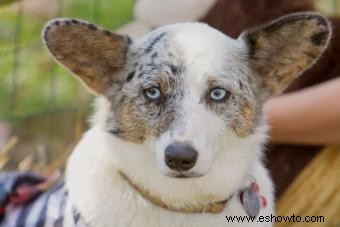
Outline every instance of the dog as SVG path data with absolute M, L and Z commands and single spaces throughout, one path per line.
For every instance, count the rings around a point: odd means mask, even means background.
M 162 226 L 166 227 L 193 226 L 272 226 L 272 220 L 264 219 L 274 215 L 273 183 L 263 163 L 268 127 L 262 108 L 264 103 L 271 96 L 280 94 L 288 85 L 318 59 L 329 42 L 331 30 L 328 20 L 316 13 L 305 12 L 287 15 L 265 25 L 243 32 L 237 39 L 233 39 L 203 23 L 194 22 L 174 24 L 158 28 L 141 38 L 134 40 L 125 35 L 119 35 L 88 22 L 72 19 L 56 19 L 47 24 L 43 33 L 43 40 L 54 59 L 73 73 L 97 97 L 91 127 L 85 134 L 68 160 L 65 179 L 68 196 L 65 213 L 64 226 L 76 226 L 80 222 L 82 226 L 109 227 Z M 231 217 L 253 217 L 242 221 L 230 220 Z

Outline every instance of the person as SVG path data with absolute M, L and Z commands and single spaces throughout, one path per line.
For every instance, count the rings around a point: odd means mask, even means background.
M 264 109 L 266 115 L 271 126 L 270 133 L 271 142 L 281 144 L 300 144 L 309 145 L 340 144 L 340 77 L 308 88 L 284 94 L 280 96 L 274 97 L 267 102 Z

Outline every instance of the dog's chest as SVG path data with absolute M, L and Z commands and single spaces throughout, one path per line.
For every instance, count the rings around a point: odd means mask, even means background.
M 110 191 L 114 191 L 110 197 L 98 196 L 96 202 L 89 197 L 84 195 L 81 204 L 76 201 L 74 205 L 70 200 L 69 207 L 73 208 L 74 206 L 78 207 L 82 218 L 82 222 L 89 223 L 88 227 L 94 226 L 99 227 L 109 227 L 113 226 L 124 227 L 138 227 L 142 226 L 159 227 L 185 227 L 229 226 L 231 227 L 244 226 L 246 222 L 248 226 L 271 226 L 271 223 L 252 222 L 232 220 L 229 218 L 238 217 L 250 218 L 247 213 L 239 198 L 239 193 L 235 193 L 233 197 L 229 199 L 225 209 L 220 213 L 215 214 L 209 213 L 201 213 L 195 214 L 176 212 L 170 211 L 155 205 L 149 201 L 140 194 L 132 187 L 127 184 L 122 182 L 121 184 L 117 184 L 115 189 L 111 189 L 107 191 L 102 189 L 94 193 L 94 195 L 104 194 Z M 271 203 L 264 208 L 261 208 L 259 215 L 264 216 L 273 214 Z M 73 221 L 74 219 L 70 212 L 68 212 L 69 220 Z M 90 207 L 84 204 L 92 204 Z

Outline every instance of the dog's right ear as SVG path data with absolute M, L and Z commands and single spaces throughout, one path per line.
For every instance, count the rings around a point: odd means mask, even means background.
M 249 31 L 244 32 L 240 38 L 246 42 L 249 54 L 249 64 L 266 97 L 279 94 L 296 78 L 312 64 L 318 59 L 327 46 L 331 33 L 331 26 L 326 18 L 316 13 L 310 13 L 297 13 L 288 15 L 280 18 L 270 23 Z
M 43 32 L 43 38 L 47 47 L 56 60 L 72 72 L 86 84 L 90 90 L 96 94 L 104 94 L 107 89 L 114 83 L 119 81 L 119 73 L 125 64 L 128 47 L 131 41 L 129 37 L 118 35 L 92 24 L 78 20 L 72 19 L 56 19 L 47 24 Z

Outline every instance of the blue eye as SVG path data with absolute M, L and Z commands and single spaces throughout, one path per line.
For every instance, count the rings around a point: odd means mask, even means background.
M 230 96 L 230 92 L 225 90 L 226 89 L 220 88 L 215 88 L 210 91 L 210 99 L 214 100 L 212 101 L 216 101 L 218 102 L 223 101 Z
M 150 87 L 152 88 L 148 88 L 144 90 L 144 94 L 146 98 L 152 101 L 154 101 L 160 98 L 161 97 L 161 93 L 159 89 L 160 88 L 154 87 Z

